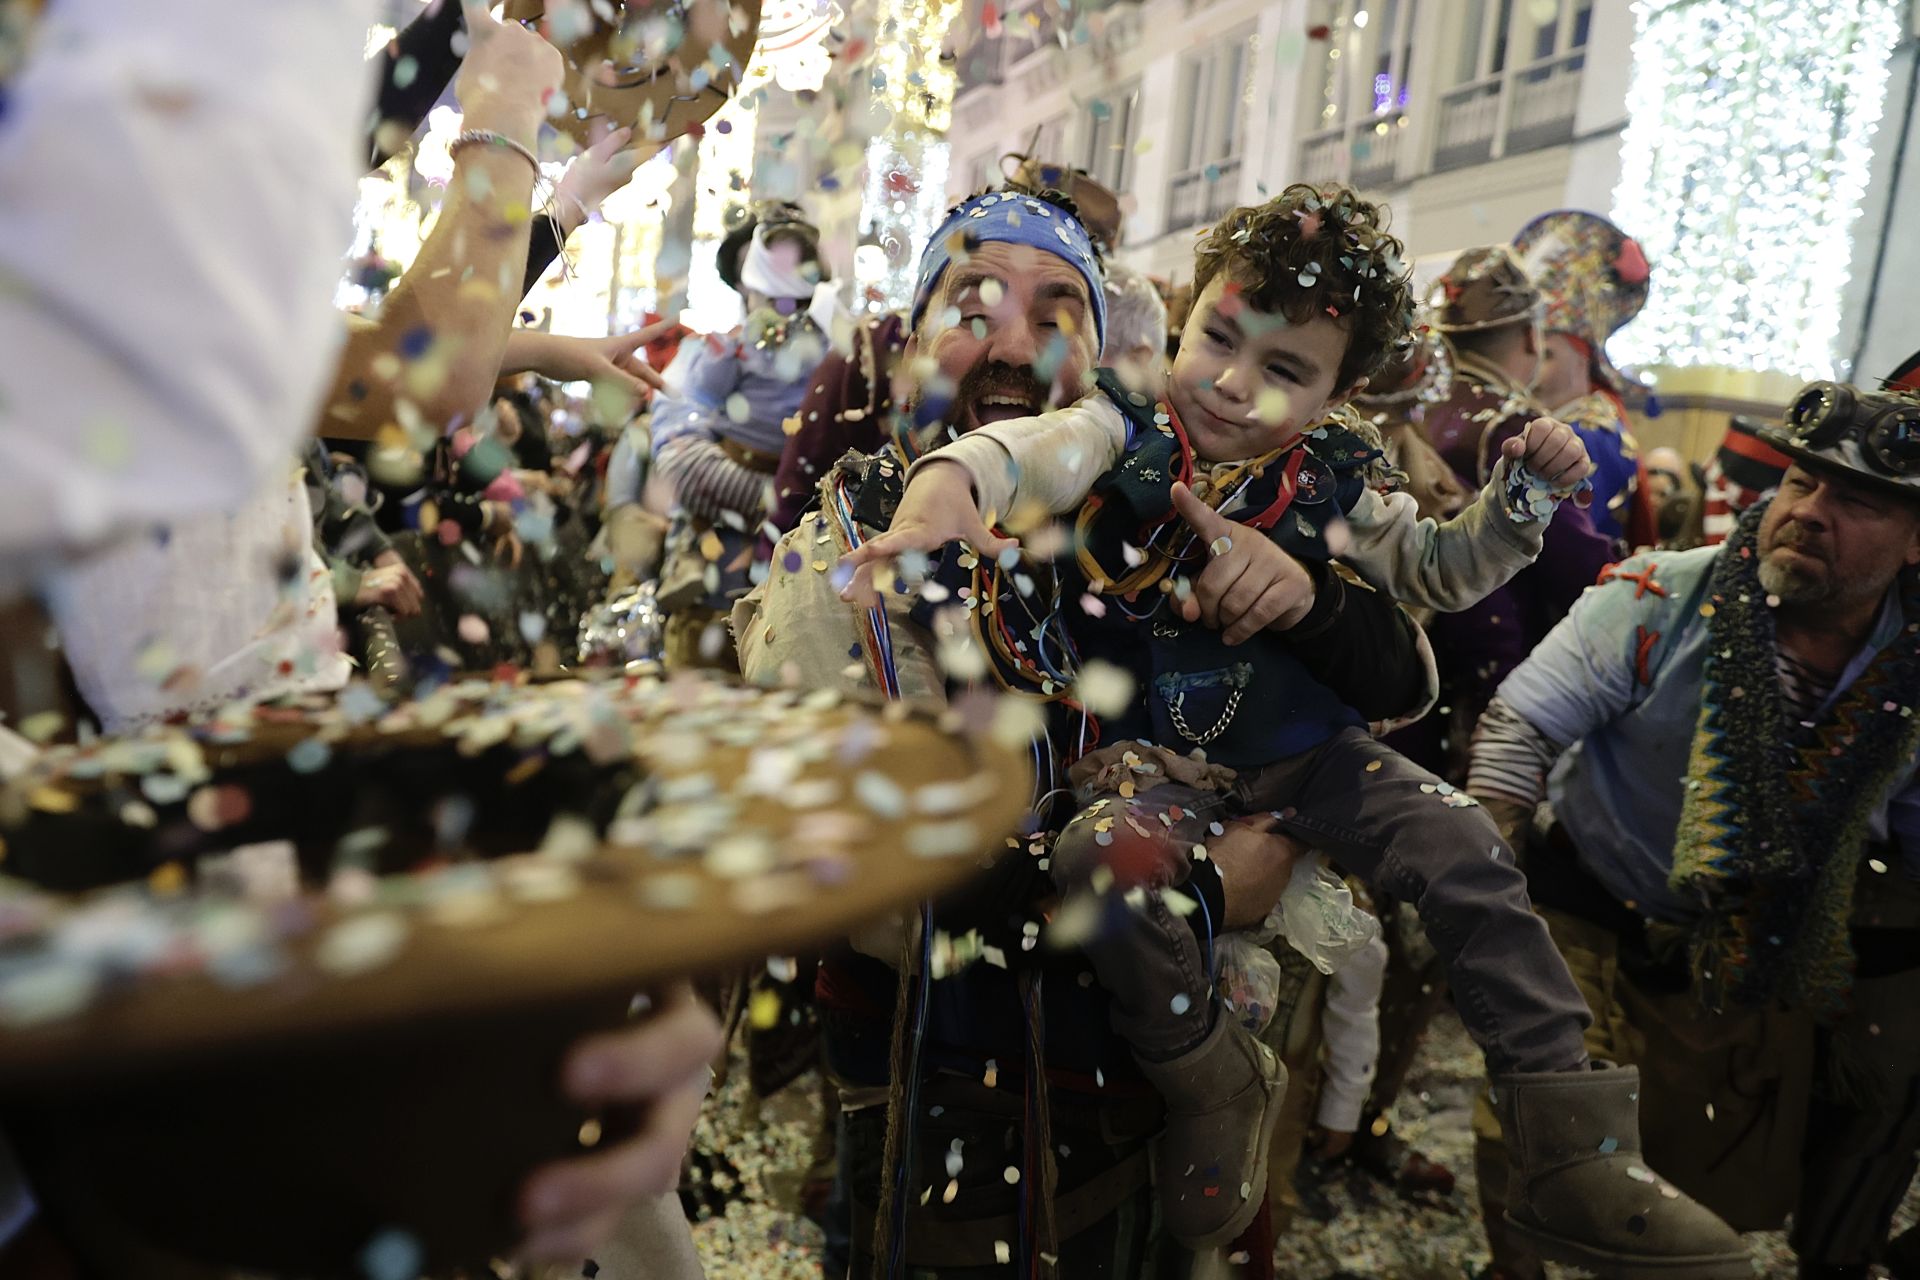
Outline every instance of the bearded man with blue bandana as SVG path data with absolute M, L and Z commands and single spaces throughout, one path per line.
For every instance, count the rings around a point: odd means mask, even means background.
M 1020 699 L 994 700 L 989 671 L 967 669 L 923 593 L 902 594 L 873 614 L 842 602 L 836 561 L 889 520 L 911 460 L 974 428 L 1075 404 L 1091 391 L 1106 324 L 1100 256 L 1068 203 L 1050 194 L 1008 189 L 976 195 L 951 211 L 922 256 L 889 445 L 871 457 L 845 456 L 822 481 L 817 506 L 774 549 L 769 578 L 733 610 L 743 673 L 759 681 L 944 702 L 977 722 L 995 721 L 1008 750 L 1032 750 L 1037 768 L 1035 833 L 967 889 L 910 924 L 825 957 L 816 987 L 828 1057 L 844 1109 L 838 1156 L 852 1255 L 830 1227 L 827 1274 L 870 1275 L 877 1255 L 887 1275 L 927 1269 L 962 1280 L 1023 1273 L 1034 1259 L 1052 1260 L 1059 1277 L 1183 1276 L 1192 1257 L 1163 1231 L 1149 1181 L 1148 1143 L 1165 1122 L 1162 1104 L 1110 1027 L 1108 1000 L 1081 951 L 1041 940 L 1050 895 L 1045 856 L 1048 801 L 1065 796 L 1062 760 L 1079 743 Z M 1380 670 L 1424 670 L 1415 629 L 1384 597 L 1356 591 L 1330 629 L 1299 655 L 1318 677 L 1358 704 L 1381 701 Z M 1263 917 L 1283 886 L 1292 851 L 1285 837 L 1238 825 L 1208 841 L 1209 858 L 1186 888 L 1218 919 Z M 1414 710 L 1431 690 L 1389 690 L 1382 717 Z M 1270 1239 L 1251 1233 L 1242 1243 L 1257 1261 L 1271 1257 Z M 964 568 L 971 555 L 956 544 L 942 560 L 942 569 Z M 1031 598 L 1040 612 L 1053 593 L 1037 582 Z M 1007 620 L 1023 636 L 1038 620 Z

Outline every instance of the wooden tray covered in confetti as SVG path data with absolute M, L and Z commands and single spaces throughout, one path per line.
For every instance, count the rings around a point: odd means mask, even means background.
M 268 708 L 53 752 L 0 794 L 7 886 L 0 893 L 0 1113 L 56 1217 L 103 1240 L 124 1228 L 140 1241 L 229 1264 L 314 1271 L 351 1270 L 370 1242 L 400 1231 L 429 1265 L 480 1259 L 512 1242 L 506 1205 L 528 1167 L 577 1147 L 584 1116 L 554 1097 L 561 1054 L 582 1033 L 619 1024 L 631 995 L 656 982 L 793 950 L 957 884 L 1003 849 L 1026 809 L 1032 784 L 1023 758 L 944 729 L 928 712 L 739 687 L 706 678 L 512 686 L 470 681 L 391 711 L 357 689 L 327 704 Z

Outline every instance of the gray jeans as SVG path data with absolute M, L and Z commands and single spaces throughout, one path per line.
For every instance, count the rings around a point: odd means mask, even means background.
M 1359 729 L 1344 729 L 1317 749 L 1242 774 L 1225 794 L 1167 782 L 1126 799 L 1109 794 L 1080 796 L 1085 807 L 1063 831 L 1051 856 L 1052 876 L 1064 894 L 1086 890 L 1107 872 L 1148 885 L 1178 887 L 1190 878 L 1192 846 L 1204 843 L 1211 823 L 1263 812 L 1278 814 L 1281 827 L 1381 892 L 1413 905 L 1432 944 L 1445 962 L 1456 1007 L 1494 1074 L 1574 1070 L 1588 1061 L 1581 1039 L 1592 1016 L 1544 924 L 1532 911 L 1524 877 L 1487 814 L 1438 779 Z M 1150 891 L 1136 910 L 1109 893 L 1101 928 L 1083 945 L 1113 1003 L 1114 1030 L 1146 1059 L 1166 1061 L 1197 1045 L 1212 1027 L 1212 991 L 1199 934 Z

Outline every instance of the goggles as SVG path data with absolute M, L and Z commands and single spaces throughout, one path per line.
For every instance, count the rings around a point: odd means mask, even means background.
M 1920 400 L 1897 394 L 1866 392 L 1831 381 L 1813 383 L 1802 389 L 1783 419 L 1794 444 L 1816 450 L 1836 448 L 1849 438 L 1856 440 L 1867 465 L 1889 477 L 1904 477 L 1920 473 Z

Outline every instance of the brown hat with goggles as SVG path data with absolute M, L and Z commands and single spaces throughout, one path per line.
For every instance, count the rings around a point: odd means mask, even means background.
M 1863 484 L 1909 501 L 1920 504 L 1920 394 L 1890 387 L 1878 392 L 1824 380 L 1806 385 L 1791 403 L 1779 427 L 1761 431 L 1761 439 L 1805 466 Z

